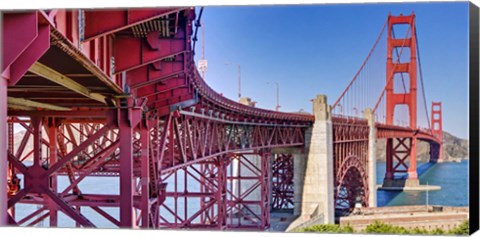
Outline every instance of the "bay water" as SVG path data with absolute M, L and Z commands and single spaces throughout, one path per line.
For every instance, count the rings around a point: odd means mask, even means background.
M 423 163 L 418 163 L 420 184 L 441 186 L 441 190 L 435 191 L 428 191 L 428 196 L 426 191 L 377 191 L 377 203 L 379 207 L 384 206 L 419 205 L 425 205 L 428 201 L 428 205 L 458 206 L 468 206 L 468 160 L 464 160 L 459 163 L 439 163 L 435 164 Z M 92 194 L 108 194 L 119 195 L 119 177 L 86 177 L 79 185 L 80 189 L 85 193 Z M 104 228 L 117 228 L 116 226 L 88 207 L 82 207 L 81 213 L 92 221 L 97 227 Z M 17 204 L 15 212 L 16 219 L 19 220 L 41 207 L 40 206 L 28 204 Z M 59 216 L 58 223 L 60 227 L 75 227 L 74 221 L 61 212 L 57 212 Z M 382 184 L 385 173 L 385 163 L 380 161 L 377 165 L 377 184 Z M 59 176 L 58 183 L 59 190 L 63 190 L 69 182 L 66 176 Z M 114 217 L 118 217 L 119 213 L 119 208 L 106 207 L 102 209 Z M 189 204 L 188 211 L 194 211 L 200 207 L 198 203 Z M 35 226 L 48 226 L 48 217 L 44 220 Z M 173 180 L 166 180 L 170 183 L 167 187 L 167 191 L 172 191 Z M 183 180 L 178 180 L 178 185 L 182 185 Z M 196 187 L 191 188 L 196 190 Z

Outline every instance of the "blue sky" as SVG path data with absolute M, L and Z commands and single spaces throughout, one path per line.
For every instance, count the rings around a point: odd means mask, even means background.
M 285 6 L 233 6 L 228 7 L 214 6 L 205 8 L 202 17 L 205 27 L 205 56 L 209 64 L 205 80 L 216 91 L 233 100 L 237 100 L 237 64 L 241 64 L 242 96 L 247 96 L 258 102 L 256 106 L 274 110 L 276 103 L 275 88 L 271 82 L 276 81 L 280 84 L 280 99 L 281 111 L 290 112 L 302 109 L 311 112 L 311 100 L 318 94 L 327 94 L 330 104 L 336 100 L 359 68 L 373 44 L 390 12 L 394 15 L 415 13 L 422 67 L 428 105 L 430 108 L 430 101 L 443 101 L 443 129 L 463 138 L 468 138 L 468 4 L 464 2 L 456 3 L 403 3 L 381 4 L 328 4 Z M 201 56 L 201 31 L 199 31 L 199 41 L 197 45 L 196 58 Z

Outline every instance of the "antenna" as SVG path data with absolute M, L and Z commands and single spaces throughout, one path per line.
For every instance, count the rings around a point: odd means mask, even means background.
M 276 111 L 278 112 L 281 106 L 279 104 L 279 84 L 278 82 L 274 82 L 276 83 Z
M 241 98 L 241 75 L 240 68 L 240 64 L 238 64 L 238 97 Z
M 279 83 L 277 82 L 272 82 L 276 84 L 276 104 L 275 111 L 277 111 L 278 112 L 281 106 L 280 107 L 279 100 Z M 267 84 L 273 83 L 271 82 L 267 82 Z
M 205 80 L 205 72 L 207 71 L 208 67 L 208 62 L 205 58 L 205 49 L 204 45 L 205 41 L 204 32 L 205 27 L 203 21 L 201 22 L 202 34 L 202 54 L 201 58 L 198 62 L 198 67 L 202 74 L 202 79 Z

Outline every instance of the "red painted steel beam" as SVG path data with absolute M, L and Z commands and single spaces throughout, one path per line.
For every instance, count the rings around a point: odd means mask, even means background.
M 122 194 L 120 198 L 120 227 L 132 228 L 134 223 L 133 216 L 133 188 L 132 184 L 133 174 L 133 149 L 132 145 L 133 141 L 133 129 L 130 125 L 127 119 L 128 115 L 128 111 L 123 111 L 120 115 L 119 122 L 120 149 L 120 193 Z
M 399 39 L 393 38 L 391 39 L 390 40 L 390 41 L 392 45 L 392 47 L 410 47 L 412 43 L 412 39 L 411 38 L 405 39 Z
M 187 81 L 185 77 L 180 77 L 176 78 L 172 78 L 167 80 L 162 83 L 157 84 L 153 86 L 145 87 L 144 87 L 140 90 L 138 90 L 136 94 L 138 98 L 147 98 L 164 92 L 168 90 L 170 90 L 184 86 L 187 86 Z
M 2 174 L 0 177 L 0 226 L 4 226 L 8 224 L 8 217 L 7 206 L 8 201 L 7 192 L 7 175 L 8 171 L 7 152 L 8 151 L 7 147 L 8 143 L 7 132 L 7 79 L 2 76 L 0 79 L 0 150 L 2 153 L 0 160 L 0 174 Z
M 109 125 L 107 124 L 93 135 L 77 146 L 64 157 L 63 158 L 63 159 L 52 165 L 49 168 L 45 174 L 44 177 L 48 176 L 52 174 L 62 167 L 68 162 L 74 158 L 80 152 L 89 146 L 92 142 L 101 137 L 104 133 L 110 129 Z
M 50 26 L 47 24 L 40 24 L 39 21 L 40 16 L 37 11 L 26 13 L 4 13 L 2 35 L 2 47 L 3 49 L 2 54 L 3 58 L 2 67 L 2 72 L 8 69 L 9 73 L 9 85 L 12 86 L 16 84 L 21 77 L 23 77 L 33 63 L 39 59 L 50 47 Z
M 22 117 L 39 116 L 51 117 L 70 118 L 89 118 L 93 120 L 96 118 L 104 118 L 108 121 L 110 119 L 114 118 L 116 110 L 110 109 L 81 109 L 77 110 L 74 110 L 66 112 L 67 111 L 22 111 L 16 110 L 18 111 L 11 111 L 13 110 L 8 111 L 8 116 Z
M 19 55 L 21 55 L 32 42 L 34 41 L 38 34 L 38 19 L 37 12 L 29 12 L 25 13 L 3 13 L 3 17 L 2 42 L 2 72 L 15 61 Z M 10 37 L 14 35 L 16 37 Z
M 140 226 L 143 228 L 149 228 L 150 226 L 149 213 L 150 215 L 150 207 L 149 202 L 150 192 L 149 188 L 150 182 L 154 181 L 156 180 L 150 180 L 150 161 L 149 163 L 150 157 L 150 142 L 151 144 L 150 135 L 150 130 L 151 126 L 148 120 L 145 120 L 140 123 L 139 128 L 140 136 L 141 142 L 140 140 L 141 146 L 141 176 L 140 180 L 141 184 L 141 198 L 140 205 L 142 225 Z
M 169 39 L 163 38 L 159 38 L 158 32 L 151 32 L 149 35 L 153 40 L 147 41 L 141 38 L 125 37 L 120 37 L 116 38 L 113 45 L 114 49 L 115 65 L 115 72 L 118 73 L 131 70 L 149 64 L 174 56 L 178 55 L 185 52 L 185 39 L 179 38 Z M 180 32 L 176 33 L 180 35 Z
M 68 38 L 55 28 L 52 28 L 51 36 L 50 36 L 55 43 L 55 46 L 62 50 L 64 52 L 69 55 L 87 70 L 91 73 L 96 77 L 110 89 L 117 93 L 123 93 L 123 92 L 119 85 L 117 85 L 113 78 L 112 80 L 108 74 L 110 69 L 107 67 L 108 70 L 103 70 L 95 63 L 97 58 L 89 58 L 90 54 L 95 55 L 102 56 L 103 58 L 107 57 L 110 59 L 112 55 L 100 51 L 99 47 L 95 47 L 89 43 L 82 46 L 86 48 L 85 51 L 78 48 L 78 46 L 73 44 Z
M 91 222 L 78 211 L 72 208 L 70 204 L 69 204 L 64 200 L 63 200 L 50 190 L 46 190 L 46 193 L 50 199 L 58 205 L 63 211 L 63 212 L 69 216 L 78 223 L 85 227 L 95 227 L 95 225 Z
M 180 11 L 187 8 L 159 8 L 157 9 L 138 9 L 118 10 L 114 9 L 110 10 L 89 10 L 85 11 L 85 41 L 89 41 L 102 36 L 115 33 L 141 23 L 145 22 Z
M 415 16 L 412 12 L 412 14 L 407 16 L 403 16 L 403 14 L 400 14 L 400 16 L 393 16 L 389 14 L 389 26 L 391 27 L 392 25 L 399 24 L 409 24 L 414 21 Z
M 166 81 L 170 79 L 175 79 L 180 77 L 184 75 L 184 73 L 183 69 L 178 69 L 174 70 L 165 70 L 164 73 L 155 73 L 159 75 L 156 75 L 152 73 L 153 75 L 147 77 L 147 80 L 133 84 L 132 82 L 131 87 L 133 89 L 139 89 L 148 86 L 158 84 L 163 85 L 161 84 L 166 84 Z M 142 78 L 140 77 L 136 77 L 138 81 L 138 78 Z
M 120 227 L 132 228 L 135 224 L 133 217 L 133 176 L 133 139 L 134 135 L 133 130 L 140 121 L 141 115 L 141 110 L 128 108 L 129 109 L 118 109 L 117 118 L 117 124 L 119 131 L 120 153 L 119 161 L 120 165 L 119 175 L 120 177 L 120 193 L 122 194 L 120 198 Z M 127 103 L 130 108 L 133 104 L 131 98 L 127 98 Z
M 147 85 L 152 83 L 147 82 L 156 81 L 154 83 L 162 84 L 161 78 L 168 78 L 168 75 L 175 75 L 184 72 L 184 67 L 183 62 L 181 57 L 177 57 L 175 61 L 172 62 L 160 61 L 156 63 L 140 67 L 133 70 L 127 72 L 126 75 L 127 82 L 131 88 L 135 88 L 144 83 Z M 157 65 L 154 68 L 153 65 Z M 161 80 L 157 82 L 156 80 Z
M 170 91 L 170 95 L 172 95 L 168 98 L 161 98 L 157 100 L 158 96 L 155 100 L 147 102 L 147 105 L 152 106 L 156 108 L 165 108 L 166 113 L 167 112 L 171 112 L 169 108 L 170 105 L 172 105 L 189 100 L 194 99 L 193 95 L 184 91 L 177 92 L 173 91 Z
M 58 153 L 57 146 L 58 148 L 57 139 L 57 124 L 55 118 L 53 118 L 48 121 L 47 126 L 47 130 L 49 141 L 49 164 L 55 164 L 58 160 Z M 50 222 L 49 226 L 54 227 L 58 227 L 58 212 L 54 202 L 50 200 L 49 205 L 49 222 Z M 53 174 L 50 178 L 50 189 L 56 193 L 57 191 L 58 178 L 56 174 Z

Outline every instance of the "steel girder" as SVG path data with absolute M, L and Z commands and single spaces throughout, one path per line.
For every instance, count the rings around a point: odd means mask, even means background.
M 334 117 L 332 120 L 333 124 L 333 145 L 334 167 L 334 188 L 335 208 L 342 212 L 350 212 L 354 207 L 358 201 L 363 207 L 368 206 L 368 190 L 375 187 L 368 187 L 368 149 L 369 127 L 366 120 Z
M 417 139 L 415 136 L 410 138 L 393 138 L 387 139 L 386 146 L 386 168 L 385 179 L 395 179 L 395 173 L 408 173 L 408 179 L 417 179 L 416 160 L 411 158 L 412 156 L 416 157 L 416 147 Z M 407 160 L 409 162 L 407 165 Z
M 158 160 L 162 166 L 161 173 L 164 174 L 189 165 L 223 154 L 248 150 L 269 149 L 277 147 L 298 147 L 304 145 L 304 132 L 307 127 L 300 125 L 296 126 L 292 125 L 253 122 L 237 121 L 213 112 L 208 115 L 183 110 L 173 112 L 166 118 L 163 136 L 160 140 L 162 151 L 160 151 Z
M 275 154 L 273 159 L 272 168 L 272 209 L 293 209 L 294 205 L 294 188 L 293 177 L 294 179 L 293 154 Z
M 166 199 L 160 207 L 159 226 L 169 228 L 187 228 L 194 229 L 198 228 L 227 229 L 264 229 L 269 227 L 269 200 L 268 189 L 270 177 L 269 172 L 269 164 L 270 154 L 263 152 L 249 152 L 247 153 L 231 153 L 219 156 L 181 168 L 162 176 L 162 182 L 170 182 L 166 194 Z
M 10 207 L 14 207 L 15 203 L 41 204 L 48 212 L 43 215 L 42 219 L 49 217 L 51 227 L 57 224 L 56 212 L 61 210 L 82 226 L 94 226 L 79 210 L 83 206 L 89 207 L 115 225 L 124 226 L 120 220 L 105 211 L 102 207 L 118 207 L 129 210 L 134 219 L 126 221 L 132 226 L 153 227 L 161 227 L 161 206 L 166 197 L 165 191 L 166 185 L 159 177 L 172 174 L 199 164 L 203 166 L 201 174 L 213 169 L 207 164 L 213 159 L 226 156 L 231 160 L 237 160 L 245 167 L 255 170 L 261 187 L 262 197 L 268 197 L 261 202 L 268 203 L 269 162 L 261 164 L 265 167 L 255 167 L 243 156 L 231 154 L 243 153 L 247 150 L 261 150 L 276 147 L 302 146 L 304 139 L 304 126 L 291 127 L 283 124 L 240 122 L 221 117 L 209 116 L 188 112 L 176 111 L 166 118 L 143 120 L 128 135 L 127 145 L 121 145 L 121 135 L 117 120 L 108 118 L 101 123 L 86 123 L 86 121 L 65 118 L 65 113 L 59 112 L 56 117 L 42 118 L 33 113 L 30 118 L 20 117 L 11 117 L 9 122 L 21 125 L 26 131 L 19 145 L 12 146 L 9 157 L 10 170 L 9 179 Z M 130 194 L 124 189 L 121 193 L 131 197 L 124 206 L 119 195 L 103 195 L 82 192 L 78 185 L 88 176 L 121 176 L 123 163 L 120 157 L 130 143 L 131 148 L 126 157 L 132 157 L 126 166 L 131 167 L 126 176 L 133 180 L 130 186 L 136 187 Z M 247 214 L 251 219 L 260 221 L 252 225 L 241 222 L 233 225 L 232 218 L 224 228 L 265 228 L 268 224 L 269 211 L 262 209 L 262 213 Z M 58 175 L 66 175 L 69 180 L 69 185 L 61 190 L 56 189 L 55 180 Z M 18 220 L 18 224 L 37 224 L 41 219 L 35 219 L 39 210 L 25 218 Z M 32 136 L 35 145 L 31 151 L 24 150 Z M 245 210 L 232 211 L 239 207 L 232 204 L 225 211 L 241 213 Z M 33 167 L 23 163 L 33 154 L 34 160 Z M 221 182 L 233 183 L 236 178 L 231 175 Z M 21 187 L 17 174 L 23 174 L 25 180 Z M 244 197 L 240 196 L 234 203 L 239 204 Z M 126 114 L 116 113 L 120 117 L 126 117 Z M 211 219 L 204 213 L 204 220 Z M 245 200 L 244 206 L 252 204 Z M 202 186 L 209 186 L 205 180 Z M 228 217 L 220 213 L 223 219 Z M 102 115 L 113 115 L 107 112 Z M 242 177 L 247 180 L 252 178 Z
M 28 119 L 15 117 L 10 117 L 10 123 L 17 123 L 26 130 L 19 145 L 10 146 L 8 157 L 9 163 L 9 198 L 8 205 L 12 222 L 16 222 L 14 207 L 16 203 L 22 203 L 42 205 L 50 211 L 43 215 L 42 219 L 49 217 L 51 226 L 57 226 L 57 211 L 62 211 L 79 225 L 86 227 L 94 227 L 93 223 L 80 212 L 80 206 L 88 206 L 102 216 L 116 225 L 131 227 L 135 225 L 133 220 L 126 219 L 121 216 L 118 221 L 99 207 L 114 206 L 120 207 L 120 212 L 127 210 L 128 216 L 133 216 L 133 207 L 143 210 L 148 209 L 144 203 L 144 197 L 140 201 L 140 196 L 150 195 L 143 184 L 140 189 L 134 190 L 126 187 L 133 187 L 132 182 L 139 182 L 141 178 L 149 184 L 148 163 L 143 163 L 139 158 L 135 159 L 133 153 L 140 155 L 142 151 L 137 137 L 127 133 L 131 139 L 126 142 L 120 147 L 125 132 L 125 127 L 133 127 L 140 131 L 145 130 L 138 126 L 140 110 L 130 109 L 118 109 L 118 119 L 107 118 L 105 122 L 100 124 L 86 123 L 69 123 L 68 119 L 62 118 L 32 116 Z M 87 176 L 107 176 L 123 174 L 130 177 L 128 181 L 120 180 L 120 192 L 124 195 L 104 195 L 83 193 L 79 188 L 78 184 Z M 70 184 L 58 191 L 57 179 L 58 175 L 66 175 Z M 25 224 L 37 215 L 32 214 L 18 221 L 17 224 Z M 34 147 L 29 151 L 24 150 L 29 143 Z M 33 225 L 42 220 L 36 219 L 27 225 Z M 126 165 L 130 168 L 126 173 L 123 169 Z M 131 147 L 130 153 L 123 147 Z M 148 157 L 148 153 L 143 152 L 143 157 Z M 33 163 L 25 160 L 33 158 Z M 24 179 L 18 179 L 19 173 Z M 128 121 L 122 122 L 128 116 Z M 9 133 L 14 135 L 14 130 Z M 148 162 L 148 158 L 142 160 Z
M 165 199 L 166 184 L 159 178 L 198 163 L 202 164 L 218 157 L 231 157 L 233 152 L 260 151 L 276 147 L 302 146 L 304 142 L 304 130 L 310 125 L 314 117 L 295 114 L 279 113 L 244 106 L 219 96 L 198 77 L 191 46 L 192 24 L 196 15 L 191 7 L 175 9 L 94 11 L 90 10 L 44 10 L 8 15 L 5 19 L 3 30 L 4 42 L 13 46 L 3 53 L 2 78 L 8 80 L 16 96 L 23 97 L 33 94 L 42 99 L 52 101 L 80 88 L 96 88 L 81 94 L 89 98 L 70 98 L 56 101 L 63 106 L 69 105 L 70 111 L 54 111 L 42 109 L 13 107 L 9 108 L 10 123 L 8 165 L 8 190 L 11 221 L 23 225 L 34 225 L 49 217 L 51 226 L 58 225 L 58 211 L 68 214 L 79 226 L 94 226 L 82 213 L 81 207 L 88 207 L 115 225 L 123 227 L 160 227 L 160 206 Z M 79 185 L 88 176 L 120 176 L 120 195 L 105 195 L 84 192 Z M 71 79 L 69 84 L 58 86 L 47 93 L 35 83 L 50 85 L 55 78 L 42 78 L 27 72 L 32 65 L 44 65 L 43 69 L 56 72 L 54 76 Z M 262 157 L 262 165 L 256 177 L 262 185 L 262 206 L 267 207 L 269 202 L 267 185 L 269 167 Z M 20 219 L 14 214 L 15 204 L 42 204 L 41 209 Z M 13 123 L 23 126 L 26 131 L 19 145 L 15 144 Z M 264 207 L 259 217 L 255 228 L 268 226 L 268 210 Z M 69 184 L 59 190 L 57 180 L 58 176 L 67 176 Z M 96 93 L 106 98 L 103 105 L 89 100 Z M 118 218 L 107 212 L 104 207 L 121 208 Z M 226 219 L 227 213 L 235 208 L 218 209 L 220 218 Z M 220 168 L 219 183 L 231 182 Z M 17 83 L 20 79 L 31 84 L 26 87 Z M 233 160 L 241 160 L 244 167 L 248 162 L 235 155 Z M 144 109 L 150 111 L 144 113 L 138 109 L 138 103 Z M 115 99 L 129 97 L 123 93 L 131 94 L 133 99 Z M 27 144 L 33 144 L 31 151 L 26 151 Z M 25 161 L 33 156 L 33 165 Z M 233 226 L 223 220 L 221 226 Z M 181 110 L 192 105 L 192 111 Z M 228 188 L 219 188 L 220 194 Z M 201 109 L 208 111 L 202 115 Z

